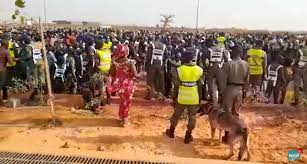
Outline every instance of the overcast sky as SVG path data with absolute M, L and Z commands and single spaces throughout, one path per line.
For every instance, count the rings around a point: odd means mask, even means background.
M 153 26 L 159 23 L 161 13 L 177 15 L 174 20 L 176 26 L 195 27 L 196 12 L 197 0 L 46 0 L 47 6 L 47 21 L 63 19 L 77 21 L 98 21 L 107 24 L 125 24 L 146 25 Z M 199 27 L 205 27 L 209 28 L 214 27 L 222 28 L 231 27 L 236 27 L 252 29 L 290 30 L 307 30 L 307 0 L 200 0 L 199 21 Z M 27 4 L 23 12 L 35 18 L 43 15 L 43 0 L 25 0 Z M 6 20 L 11 18 L 11 14 L 14 10 L 14 0 L 0 0 L 0 20 Z

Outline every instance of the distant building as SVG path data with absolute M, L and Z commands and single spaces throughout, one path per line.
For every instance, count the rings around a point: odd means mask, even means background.
M 97 27 L 101 26 L 101 23 L 99 22 L 91 22 L 83 21 L 82 24 L 88 26 L 97 26 Z
M 104 29 L 111 29 L 113 27 L 109 25 L 101 25 L 100 27 Z
M 62 25 L 67 25 L 72 24 L 72 22 L 64 20 L 55 20 L 57 21 L 52 21 L 52 23 Z
M 83 26 L 81 25 L 88 26 L 97 26 L 97 27 L 101 26 L 101 23 L 100 22 L 96 22 L 80 21 L 73 21 L 61 20 L 57 20 L 55 21 L 51 21 L 55 24 L 62 25 L 76 25 Z

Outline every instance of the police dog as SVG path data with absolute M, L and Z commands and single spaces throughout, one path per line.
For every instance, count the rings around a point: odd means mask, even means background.
M 221 141 L 221 136 L 223 131 L 228 131 L 229 135 L 227 141 L 227 145 L 229 145 L 230 149 L 229 156 L 228 154 L 227 159 L 231 158 L 234 154 L 234 147 L 237 142 L 240 142 L 240 147 L 239 151 L 238 160 L 242 160 L 242 158 L 245 152 L 247 153 L 247 157 L 246 160 L 250 160 L 250 154 L 247 146 L 248 134 L 248 130 L 246 125 L 238 116 L 234 116 L 229 112 L 223 112 L 209 104 L 205 104 L 201 106 L 200 111 L 200 115 L 202 115 L 207 114 L 208 116 L 211 128 L 211 138 L 214 139 L 215 131 L 217 129 L 219 129 L 219 141 Z

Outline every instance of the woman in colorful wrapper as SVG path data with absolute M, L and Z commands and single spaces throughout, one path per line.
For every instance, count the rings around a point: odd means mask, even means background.
M 108 81 L 107 90 L 108 88 L 109 93 L 115 92 L 119 95 L 120 99 L 119 112 L 119 116 L 121 120 L 121 124 L 123 127 L 127 124 L 129 111 L 131 106 L 131 101 L 134 91 L 134 80 L 137 76 L 137 72 L 135 66 L 136 62 L 127 58 L 128 54 L 129 54 L 128 49 L 125 45 L 121 44 L 120 44 L 116 46 L 114 51 L 112 55 L 112 62 L 110 70 L 110 77 Z

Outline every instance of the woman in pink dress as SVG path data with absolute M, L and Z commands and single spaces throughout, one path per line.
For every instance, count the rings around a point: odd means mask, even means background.
M 127 123 L 129 111 L 131 106 L 131 101 L 134 91 L 134 79 L 137 77 L 137 73 L 135 65 L 135 61 L 127 58 L 129 51 L 128 53 L 128 48 L 124 45 L 122 44 L 118 44 L 120 45 L 117 45 L 112 55 L 112 62 L 110 70 L 110 75 L 111 77 L 109 78 L 107 88 L 109 93 L 111 93 L 115 92 L 119 95 L 120 99 L 119 112 L 119 117 L 121 120 L 122 127 L 123 126 Z

